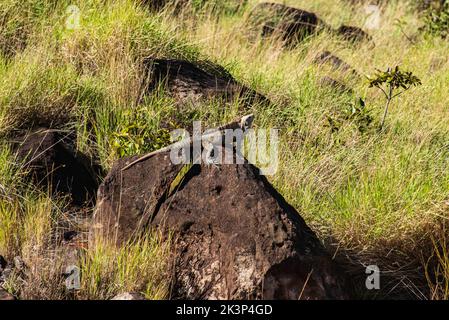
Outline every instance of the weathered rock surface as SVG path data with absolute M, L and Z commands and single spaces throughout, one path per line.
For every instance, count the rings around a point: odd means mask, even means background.
M 304 10 L 275 3 L 261 3 L 256 6 L 251 13 L 250 20 L 251 24 L 262 29 L 262 36 L 277 35 L 288 44 L 291 45 L 298 43 L 306 37 L 328 27 L 316 14 Z
M 149 59 L 144 62 L 145 72 L 152 81 L 149 85 L 149 91 L 156 89 L 162 85 L 180 104 L 193 104 L 206 99 L 214 99 L 226 102 L 233 102 L 237 99 L 245 106 L 249 106 L 253 103 L 258 101 L 263 102 L 269 102 L 264 96 L 245 86 L 239 83 L 224 69 L 220 66 L 205 62 L 201 66 L 197 66 L 190 62 L 182 60 Z
M 145 0 L 141 2 L 144 6 L 156 11 L 169 7 L 174 10 L 175 13 L 179 13 L 182 10 L 196 8 L 204 8 L 208 9 L 213 12 L 216 11 L 220 12 L 221 10 L 225 10 L 229 12 L 236 12 L 247 4 L 247 0 L 236 0 L 216 1 L 212 1 L 204 0 L 199 2 L 192 0 Z
M 372 37 L 367 33 L 360 28 L 358 27 L 345 25 L 341 25 L 340 27 L 336 29 L 336 33 L 344 39 L 348 41 L 354 42 L 371 41 Z
M 142 5 L 152 10 L 156 10 L 155 11 L 163 9 L 170 1 L 168 0 L 144 0 L 140 2 L 142 3 Z
M 357 71 L 354 68 L 339 57 L 333 54 L 329 51 L 324 51 L 319 54 L 318 54 L 314 60 L 314 64 L 315 63 L 319 65 L 328 63 L 327 64 L 331 65 L 333 69 L 342 71 L 354 74 L 355 75 L 359 75 Z
M 176 193 L 167 196 L 167 188 L 180 168 L 171 164 L 167 154 L 160 154 L 121 172 L 122 167 L 132 159 L 118 161 L 100 188 L 94 217 L 95 223 L 91 231 L 92 235 L 108 233 L 125 242 L 138 232 L 148 232 L 152 227 L 175 233 L 172 298 L 179 299 L 343 299 L 350 295 L 345 277 L 326 252 L 315 235 L 299 215 L 268 182 L 265 177 L 259 175 L 259 170 L 250 164 L 213 166 L 196 165 L 188 172 Z
M 161 153 L 143 162 L 138 163 L 125 171 L 121 170 L 124 166 L 139 157 L 126 158 L 117 161 L 99 188 L 96 208 L 94 214 L 94 222 L 90 234 L 90 240 L 93 242 L 96 236 L 114 237 L 119 242 L 124 242 L 147 227 L 163 201 L 168 188 L 177 175 L 182 166 L 173 166 L 167 153 Z
M 292 7 L 277 3 L 260 3 L 252 11 L 249 18 L 250 25 L 252 29 L 261 30 L 262 36 L 269 36 L 273 35 L 278 37 L 283 40 L 286 45 L 293 46 L 297 44 L 307 37 L 318 33 L 324 30 L 330 31 L 340 36 L 344 39 L 349 41 L 356 42 L 364 40 L 372 40 L 368 34 L 358 27 L 343 25 L 334 30 L 324 21 L 314 13 L 297 8 Z
M 17 159 L 24 163 L 25 169 L 29 170 L 29 177 L 37 186 L 45 188 L 49 186 L 53 194 L 66 194 L 70 196 L 74 205 L 81 205 L 93 200 L 98 186 L 97 177 L 91 160 L 75 150 L 72 142 L 73 140 L 65 134 L 57 130 L 52 130 L 44 128 L 40 128 L 12 140 L 17 153 Z

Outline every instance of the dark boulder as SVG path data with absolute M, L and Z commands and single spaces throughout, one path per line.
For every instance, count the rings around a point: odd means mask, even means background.
M 132 159 L 118 161 L 100 188 L 91 233 L 94 240 L 96 235 L 106 233 L 116 237 L 122 242 L 132 238 L 136 233 L 149 232 L 155 228 L 174 233 L 172 299 L 349 299 L 350 292 L 345 276 L 328 255 L 313 231 L 309 228 L 296 210 L 285 201 L 264 176 L 259 176 L 259 170 L 250 164 L 217 166 L 195 165 L 187 173 L 175 192 L 167 192 L 180 168 L 171 164 L 167 154 L 160 154 L 123 171 L 123 166 Z
M 372 40 L 372 37 L 367 33 L 360 28 L 358 27 L 345 25 L 341 25 L 340 27 L 335 30 L 336 34 L 343 38 L 345 40 L 353 42 L 357 42 L 370 41 Z
M 222 12 L 227 12 L 234 13 L 246 6 L 248 0 L 228 0 L 224 1 L 208 0 L 197 1 L 193 0 L 143 0 L 142 5 L 154 11 L 158 11 L 166 8 L 170 9 L 176 14 L 186 10 L 190 11 L 195 10 L 206 10 L 209 12 L 219 13 Z
M 135 234 L 139 234 L 141 230 L 147 227 L 165 199 L 166 192 L 170 185 L 177 175 L 182 166 L 173 166 L 167 153 L 156 155 L 144 162 L 138 163 L 122 173 L 121 168 L 138 157 L 127 158 L 119 159 L 115 164 L 100 186 L 98 192 L 97 204 L 94 215 L 94 222 L 90 234 L 90 240 L 94 241 L 97 236 L 106 237 L 113 237 L 120 243 L 125 242 Z
M 328 26 L 316 14 L 304 10 L 275 3 L 260 3 L 252 11 L 250 15 L 250 21 L 251 25 L 262 30 L 262 36 L 269 36 L 273 35 L 278 36 L 288 45 L 292 45 L 296 44 L 305 38 L 322 30 Z
M 180 105 L 184 104 L 195 103 L 207 99 L 215 99 L 230 103 L 236 100 L 240 101 L 245 106 L 249 106 L 256 102 L 269 102 L 264 96 L 249 88 L 239 83 L 222 67 L 208 62 L 203 62 L 196 65 L 190 62 L 182 60 L 150 59 L 144 61 L 145 74 L 151 81 L 148 87 L 148 91 L 152 91 L 161 86 L 165 88 L 174 98 Z
M 250 12 L 249 21 L 250 28 L 257 31 L 261 30 L 262 36 L 277 36 L 288 46 L 294 46 L 310 35 L 315 35 L 321 31 L 326 30 L 340 36 L 345 40 L 353 42 L 359 42 L 365 40 L 371 40 L 371 36 L 358 27 L 343 25 L 334 30 L 324 21 L 314 13 L 304 10 L 277 3 L 260 3 Z
M 13 139 L 13 145 L 16 151 L 18 161 L 23 165 L 28 174 L 28 178 L 39 187 L 50 188 L 52 194 L 56 194 L 69 195 L 74 205 L 82 205 L 93 201 L 98 187 L 97 173 L 99 172 L 98 166 L 93 165 L 91 160 L 76 150 L 74 146 L 73 137 L 58 130 L 52 130 L 44 128 L 40 128 L 32 131 L 32 132 L 21 135 Z
M 171 1 L 167 0 L 142 0 L 141 3 L 144 7 L 151 9 L 149 10 L 157 11 L 162 9 Z
M 358 75 L 358 73 L 353 67 L 337 56 L 328 51 L 323 51 L 315 57 L 314 62 L 315 63 L 319 65 L 324 64 L 330 64 L 334 70 L 339 70 L 356 75 Z

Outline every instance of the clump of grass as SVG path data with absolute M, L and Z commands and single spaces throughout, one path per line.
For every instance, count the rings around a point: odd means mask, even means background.
M 60 299 L 64 297 L 60 285 L 61 281 L 55 280 L 61 277 L 60 269 L 56 266 L 54 257 L 49 256 L 49 252 L 54 249 L 54 244 L 56 232 L 56 226 L 64 206 L 64 201 L 56 201 L 46 194 L 32 188 L 23 181 L 23 177 L 26 173 L 15 158 L 8 144 L 1 144 L 0 149 L 0 174 L 1 178 L 0 205 L 0 253 L 13 265 L 15 258 L 24 262 L 22 269 L 15 268 L 3 286 L 13 294 L 22 298 L 56 298 Z
M 33 42 L 39 37 L 39 33 L 46 25 L 51 23 L 51 20 L 56 10 L 60 5 L 64 6 L 65 1 L 49 0 L 27 0 L 23 1 L 5 0 L 0 3 L 0 53 L 6 57 L 11 58 L 16 54 L 25 49 L 28 44 Z
M 138 239 L 119 247 L 105 239 L 100 239 L 82 256 L 80 265 L 81 273 L 81 288 L 76 294 L 79 299 L 110 299 L 119 293 L 128 292 L 140 292 L 148 299 L 163 299 L 168 298 L 169 294 L 170 275 L 168 271 L 170 255 L 171 242 L 170 238 L 164 240 L 160 232 L 155 232 L 150 236 L 146 235 Z
M 29 44 L 8 63 L 2 56 L 0 91 L 0 119 L 12 128 L 32 125 L 61 126 L 69 121 L 76 122 L 76 115 L 82 114 L 79 109 L 100 107 L 105 103 L 124 108 L 132 108 L 141 100 L 143 83 L 140 64 L 143 58 L 160 56 L 193 60 L 200 59 L 198 50 L 178 36 L 174 36 L 170 29 L 164 24 L 163 17 L 155 14 L 149 16 L 135 1 L 125 0 L 109 2 L 97 1 L 87 1 L 80 4 L 80 25 L 72 30 L 66 27 L 66 15 L 64 3 L 54 5 L 50 2 L 31 0 L 27 2 L 30 6 L 41 6 L 51 11 L 53 15 L 38 15 L 47 28 L 35 28 L 34 41 Z M 33 20 L 18 9 L 10 13 L 14 18 L 15 14 L 33 26 Z M 14 7 L 20 2 L 11 0 L 9 4 Z M 99 91 L 90 91 L 92 83 Z M 33 124 L 28 123 L 33 118 Z
M 16 258 L 22 260 L 24 265 L 21 269 L 14 268 L 3 287 L 14 295 L 23 299 L 108 299 L 121 292 L 136 291 L 141 292 L 149 299 L 161 299 L 168 296 L 169 277 L 168 271 L 171 237 L 163 240 L 160 232 L 151 233 L 133 242 L 119 248 L 103 239 L 87 250 L 61 246 L 59 225 L 68 218 L 65 201 L 53 199 L 48 195 L 27 186 L 22 180 L 23 172 L 19 164 L 13 166 L 14 156 L 7 144 L 0 147 L 0 169 L 2 188 L 0 195 L 0 253 L 12 264 Z M 65 284 L 64 272 L 69 263 L 79 266 L 81 273 L 81 287 L 75 292 L 68 290 Z
M 55 281 L 43 282 L 49 274 L 43 266 L 42 260 L 47 259 L 47 250 L 51 248 L 51 244 L 54 234 L 54 228 L 57 218 L 59 212 L 55 203 L 49 196 L 43 194 L 39 194 L 34 191 L 27 191 L 21 195 L 19 199 L 8 200 L 0 199 L 0 252 L 5 255 L 11 263 L 17 256 L 24 261 L 24 269 L 20 270 L 15 270 L 5 285 L 13 293 L 24 298 L 36 298 L 41 297 L 52 298 L 57 290 L 59 282 Z M 51 263 L 46 265 L 53 279 L 58 269 Z M 41 294 L 34 294 L 39 291 Z
M 62 124 L 71 119 L 72 110 L 75 103 L 76 95 L 76 75 L 71 67 L 67 65 L 59 67 L 53 64 L 50 57 L 46 56 L 44 48 L 37 48 L 34 53 L 25 54 L 7 66 L 2 75 L 2 80 L 0 83 L 0 109 L 4 115 L 4 121 L 9 125 L 0 129 L 0 133 L 4 133 L 9 128 L 21 128 L 34 125 L 57 126 Z

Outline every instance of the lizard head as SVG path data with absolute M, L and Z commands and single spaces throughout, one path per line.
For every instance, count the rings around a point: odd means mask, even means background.
M 250 114 L 242 117 L 240 122 L 240 126 L 243 131 L 245 131 L 251 128 L 254 119 L 254 115 L 252 114 Z

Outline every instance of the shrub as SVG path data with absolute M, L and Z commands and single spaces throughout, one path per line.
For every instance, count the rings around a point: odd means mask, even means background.
M 384 95 L 385 95 L 386 101 L 384 112 L 381 122 L 380 129 L 381 131 L 383 129 L 386 117 L 388 112 L 389 106 L 392 100 L 393 99 L 409 89 L 413 86 L 422 85 L 421 80 L 414 75 L 410 72 L 401 72 L 398 65 L 393 69 L 389 68 L 384 72 L 377 70 L 377 74 L 373 78 L 369 79 L 369 87 L 375 87 L 381 90 Z M 402 91 L 396 92 L 398 89 L 402 89 Z

